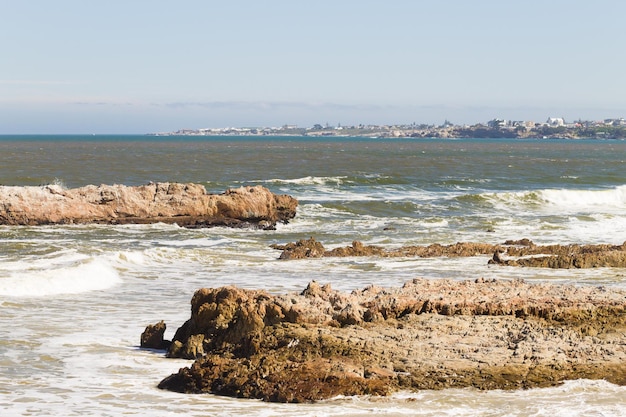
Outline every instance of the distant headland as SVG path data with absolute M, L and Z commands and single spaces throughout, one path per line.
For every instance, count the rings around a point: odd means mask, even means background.
M 442 125 L 419 124 L 377 125 L 360 125 L 344 126 L 340 124 L 335 126 L 316 124 L 310 127 L 300 127 L 296 125 L 284 125 L 280 127 L 241 127 L 182 129 L 173 132 L 155 133 L 150 134 L 156 136 L 299 136 L 322 137 L 341 137 L 404 138 L 539 138 L 547 139 L 552 138 L 581 139 L 626 139 L 626 120 L 622 118 L 596 121 L 582 121 L 566 122 L 563 118 L 551 117 L 544 122 L 522 121 L 505 120 L 496 118 L 486 123 L 479 123 L 471 125 L 458 125 L 446 120 Z

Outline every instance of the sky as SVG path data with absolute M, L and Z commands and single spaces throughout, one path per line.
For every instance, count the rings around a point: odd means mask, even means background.
M 549 117 L 563 117 L 568 121 L 626 117 L 626 3 L 622 0 L 473 0 L 237 0 L 227 1 L 199 0 L 106 0 L 0 0 L 0 134 L 147 133 L 214 127 L 269 127 L 287 124 L 305 127 L 318 123 L 330 125 L 440 123 L 472 124 L 497 119 L 545 121 Z

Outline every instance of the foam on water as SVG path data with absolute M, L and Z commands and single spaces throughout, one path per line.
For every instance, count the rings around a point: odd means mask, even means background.
M 620 245 L 626 241 L 626 215 L 617 216 L 602 214 L 597 215 L 583 216 L 570 216 L 567 220 L 567 234 L 569 238 L 569 242 L 576 243 L 603 243 Z
M 117 254 L 118 260 L 123 263 L 127 263 L 133 265 L 142 265 L 146 264 L 146 257 L 144 251 L 122 251 Z
M 305 176 L 307 177 L 292 179 L 271 179 L 258 182 L 277 184 L 283 184 L 306 185 L 328 185 L 326 184 L 338 185 L 342 184 L 346 181 L 347 177 L 346 176 L 328 177 L 323 177 Z
M 299 200 L 310 202 L 361 202 L 359 201 L 400 202 L 404 201 L 420 204 L 437 200 L 444 200 L 453 198 L 460 195 L 460 191 L 433 192 L 413 187 L 399 186 L 385 186 L 373 188 L 369 188 L 365 190 L 358 187 L 352 188 L 340 188 L 329 186 L 320 186 L 311 191 L 301 195 L 293 193 Z
M 625 238 L 626 222 L 626 185 L 604 190 L 564 189 L 545 189 L 529 191 L 501 192 L 484 192 L 477 194 L 468 194 L 454 198 L 466 213 L 463 217 L 459 217 L 460 223 L 452 223 L 455 233 L 462 233 L 466 226 L 471 225 L 472 218 L 479 222 L 488 222 L 497 232 L 498 236 L 506 235 L 506 239 L 530 238 L 537 243 L 599 243 L 622 244 Z
M 540 199 L 552 208 L 556 208 L 571 211 L 597 211 L 600 207 L 601 211 L 614 210 L 622 213 L 626 205 L 626 185 L 604 190 L 568 190 L 564 189 L 552 190 L 542 190 L 537 193 Z
M 619 400 L 620 396 L 626 395 L 626 387 L 622 387 L 603 381 L 581 380 L 565 381 L 559 387 L 537 389 L 509 391 L 496 390 L 488 391 L 479 391 L 472 389 L 454 389 L 443 391 L 400 392 L 394 395 L 396 399 L 407 403 L 406 409 L 412 409 L 414 416 L 436 416 L 443 415 L 472 417 L 477 416 L 538 416 L 553 417 L 587 416 L 622 417 L 626 411 L 626 402 Z
M 32 268 L 28 264 L 21 270 L 13 270 L 8 272 L 7 276 L 0 277 L 0 295 L 14 297 L 40 297 L 64 294 L 75 294 L 90 291 L 107 289 L 120 283 L 121 279 L 118 273 L 112 266 L 101 259 L 87 259 L 80 262 L 54 268 Z
M 587 212 L 595 212 L 599 209 L 604 212 L 622 212 L 626 204 L 626 186 L 620 186 L 611 189 L 599 190 L 575 189 L 546 189 L 530 191 L 514 192 L 484 193 L 479 195 L 493 204 L 495 209 L 509 210 L 517 210 L 521 207 L 527 210 L 568 212 L 566 213 Z

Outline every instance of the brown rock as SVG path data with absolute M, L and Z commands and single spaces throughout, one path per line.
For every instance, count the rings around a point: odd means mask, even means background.
M 426 246 L 407 246 L 395 249 L 386 249 L 376 246 L 363 245 L 362 241 L 354 241 L 351 246 L 337 248 L 325 251 L 323 245 L 313 238 L 285 245 L 272 245 L 272 247 L 283 251 L 278 259 L 293 259 L 331 257 L 371 256 L 388 257 L 463 257 L 493 255 L 487 263 L 508 266 L 518 266 L 556 268 L 586 268 L 609 267 L 626 267 L 626 242 L 621 245 L 550 245 L 542 246 L 536 245 L 528 239 L 508 240 L 502 245 L 467 242 L 460 242 L 449 245 L 433 244 Z M 507 254 L 507 259 L 503 259 L 503 254 Z
M 316 258 L 324 257 L 324 246 L 311 237 L 310 239 L 306 240 L 302 239 L 294 243 L 289 243 L 285 245 L 272 245 L 273 248 L 281 250 L 283 251 L 278 259 L 293 259 Z
M 383 395 L 398 389 L 434 389 L 471 386 L 483 389 L 505 389 L 550 386 L 567 379 L 598 378 L 626 386 L 626 292 L 603 288 L 531 284 L 520 281 L 460 281 L 416 279 L 399 288 L 370 287 L 347 294 L 332 290 L 329 286 L 311 282 L 301 294 L 271 295 L 263 291 L 244 290 L 233 287 L 198 290 L 192 297 L 192 316 L 178 331 L 169 354 L 180 352 L 190 340 L 199 341 L 206 355 L 161 382 L 161 388 L 187 393 L 204 392 L 273 401 L 294 402 L 311 401 L 341 395 L 375 394 Z M 200 354 L 198 349 L 187 357 Z
M 406 256 L 427 257 L 434 257 L 447 256 L 451 257 L 472 256 L 482 255 L 492 253 L 496 250 L 504 250 L 501 246 L 488 244 L 476 243 L 463 243 L 461 242 L 446 246 L 438 244 L 434 244 L 427 246 L 408 246 L 389 250 L 373 245 L 365 245 L 359 241 L 353 241 L 351 246 L 341 247 L 335 248 L 331 250 L 324 250 L 324 246 L 312 237 L 307 240 L 301 240 L 297 242 L 284 245 L 273 245 L 270 247 L 283 251 L 278 259 L 292 259 L 334 257 L 370 256 L 391 257 L 402 257 Z
M 604 244 L 596 245 L 553 245 L 543 246 L 529 245 L 526 247 L 509 247 L 506 252 L 509 256 L 518 258 L 503 260 L 499 263 L 503 265 L 512 266 L 540 267 L 569 269 L 573 268 L 626 267 L 626 242 L 621 245 L 608 245 Z
M 492 258 L 489 262 L 489 264 L 500 264 L 504 263 L 504 261 L 501 256 L 501 252 L 502 253 L 500 250 L 495 250 Z
M 240 360 L 214 355 L 209 355 L 197 361 L 189 368 L 182 368 L 179 373 L 166 378 L 159 384 L 159 388 L 186 393 L 210 393 L 245 398 L 261 398 L 267 401 L 301 403 L 341 395 L 385 395 L 390 392 L 389 377 L 373 373 L 376 377 L 366 378 L 353 371 L 354 366 L 343 358 L 317 358 L 304 362 L 268 356 L 254 357 L 248 360 Z
M 518 246 L 528 246 L 532 247 L 536 245 L 529 239 L 525 238 L 524 239 L 518 240 L 509 240 L 505 241 L 504 245 L 511 246 L 517 245 Z
M 166 329 L 166 324 L 162 321 L 161 321 L 153 325 L 148 325 L 142 334 L 141 333 L 140 347 L 144 348 L 161 349 L 167 349 L 170 343 L 169 341 L 164 340 L 164 333 Z
M 330 257 L 340 257 L 363 256 L 383 256 L 385 253 L 384 249 L 376 246 L 369 246 L 363 245 L 363 243 L 359 241 L 353 241 L 352 246 L 348 247 L 335 248 L 335 249 L 325 252 L 323 256 Z
M 119 185 L 91 185 L 74 189 L 65 189 L 54 184 L 42 187 L 22 187 L 0 186 L 0 224 L 13 225 L 29 225 L 83 223 L 173 223 L 187 227 L 201 227 L 217 225 L 239 226 L 244 225 L 254 225 L 264 228 L 271 228 L 278 222 L 286 222 L 295 216 L 298 201 L 289 196 L 273 194 L 265 188 L 258 186 L 229 190 L 222 194 L 207 194 L 206 189 L 201 184 L 152 183 L 134 187 Z
M 205 355 L 204 348 L 204 334 L 195 334 L 190 336 L 180 348 L 180 356 L 185 359 L 196 359 L 201 357 Z

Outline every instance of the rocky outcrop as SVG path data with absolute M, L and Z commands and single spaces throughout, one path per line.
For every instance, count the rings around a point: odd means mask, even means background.
M 105 185 L 96 186 L 92 185 L 74 189 L 66 189 L 56 185 L 37 187 L 0 186 L 0 224 L 11 225 L 31 225 L 89 223 L 173 223 L 187 227 L 202 227 L 218 225 L 236 226 L 251 225 L 271 229 L 277 222 L 286 222 L 295 216 L 298 201 L 288 195 L 275 195 L 262 186 L 234 188 L 221 194 L 208 194 L 201 184 L 151 183 L 143 186 Z
M 449 245 L 434 244 L 426 246 L 407 246 L 395 249 L 385 249 L 381 247 L 373 245 L 365 245 L 359 241 L 353 241 L 351 246 L 341 247 L 335 248 L 331 250 L 326 250 L 322 244 L 312 237 L 308 239 L 302 239 L 296 242 L 283 245 L 271 245 L 272 248 L 283 251 L 278 259 L 295 259 L 331 257 L 369 256 L 392 257 L 438 257 L 442 256 L 453 257 L 462 257 L 483 255 L 490 254 L 497 250 L 503 250 L 502 245 L 496 245 L 470 242 L 464 243 L 461 242 Z
M 282 251 L 278 259 L 294 259 L 332 257 L 367 256 L 392 257 L 464 257 L 486 255 L 493 255 L 487 263 L 508 266 L 542 267 L 553 268 L 586 268 L 609 267 L 626 267 L 626 242 L 621 245 L 550 245 L 540 246 L 527 239 L 515 241 L 508 240 L 502 245 L 468 242 L 461 242 L 449 245 L 433 244 L 426 246 L 409 246 L 393 249 L 387 249 L 354 241 L 351 246 L 342 247 L 326 250 L 322 244 L 312 237 L 283 245 L 272 245 L 273 248 Z
M 140 345 L 141 348 L 156 349 L 165 349 L 169 348 L 171 342 L 164 340 L 164 334 L 166 329 L 166 325 L 163 320 L 153 325 L 148 325 L 143 333 L 141 334 Z
M 198 290 L 191 300 L 191 318 L 178 329 L 168 352 L 169 356 L 195 359 L 193 364 L 166 378 L 159 384 L 159 388 L 188 393 L 208 393 L 285 402 L 313 401 L 338 395 L 384 395 L 399 389 L 432 389 L 469 386 L 485 389 L 506 389 L 551 386 L 567 379 L 603 379 L 626 386 L 626 292 L 597 287 L 581 287 L 526 283 L 522 281 L 461 281 L 416 279 L 399 288 L 381 288 L 373 286 L 347 294 L 313 282 L 300 294 L 272 295 L 266 292 L 228 287 Z
M 606 244 L 592 245 L 554 245 L 538 246 L 529 241 L 524 245 L 507 247 L 506 255 L 514 258 L 506 259 L 495 252 L 489 263 L 510 266 L 540 267 L 572 269 L 573 268 L 626 267 L 626 242 L 621 245 L 610 245 Z

